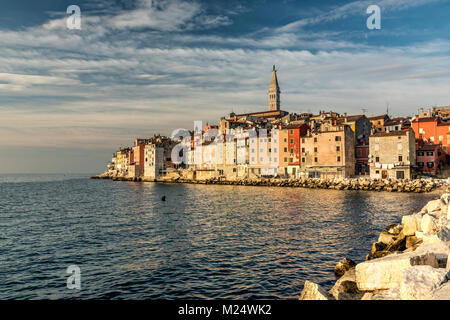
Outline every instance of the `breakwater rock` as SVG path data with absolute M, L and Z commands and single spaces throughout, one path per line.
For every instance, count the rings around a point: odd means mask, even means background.
M 413 192 L 417 193 L 430 192 L 437 188 L 448 185 L 448 179 L 436 179 L 432 178 L 409 180 L 395 180 L 391 179 L 375 180 L 364 177 L 362 178 L 333 178 L 329 179 L 317 178 L 302 178 L 292 179 L 274 178 L 244 179 L 228 180 L 221 178 L 214 178 L 199 180 L 186 179 L 179 175 L 154 179 L 138 177 L 132 178 L 121 176 L 115 176 L 105 173 L 91 178 L 96 179 L 111 179 L 115 181 L 153 182 L 176 183 L 208 184 L 231 185 L 256 186 L 285 187 L 297 187 L 319 189 L 352 190 L 375 191 L 400 192 Z
M 431 201 L 417 213 L 403 217 L 401 224 L 391 225 L 387 227 L 385 232 L 381 232 L 377 241 L 373 243 L 372 247 L 365 261 L 355 265 L 348 259 L 339 262 L 336 268 L 341 271 L 335 275 L 339 278 L 331 290 L 327 291 L 315 284 L 308 281 L 305 285 L 299 300 L 321 299 L 334 300 L 426 300 L 433 299 L 450 300 L 450 193 L 445 193 L 438 199 Z

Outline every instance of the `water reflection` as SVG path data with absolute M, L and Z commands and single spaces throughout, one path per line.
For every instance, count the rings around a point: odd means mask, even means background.
M 287 188 L 139 183 L 130 183 L 83 179 L 56 180 L 58 181 L 0 183 L 0 224 L 5 231 L 0 242 L 0 282 L 5 284 L 0 290 L 0 298 L 95 298 L 116 299 L 170 298 L 230 299 L 265 298 L 276 299 L 297 298 L 306 278 L 329 287 L 334 279 L 332 271 L 336 262 L 346 256 L 358 261 L 363 260 L 372 242 L 386 225 L 398 222 L 402 215 L 418 210 L 430 199 L 430 195 L 405 194 Z M 65 289 L 65 270 L 69 264 L 78 264 L 82 271 L 83 290 L 76 292 Z M 164 202 L 160 200 L 164 194 L 168 199 Z

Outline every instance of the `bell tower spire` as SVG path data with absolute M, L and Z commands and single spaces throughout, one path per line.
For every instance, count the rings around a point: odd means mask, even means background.
M 278 72 L 277 71 L 274 64 L 273 67 L 272 72 L 272 76 L 268 92 L 269 107 L 269 111 L 273 111 L 280 110 L 280 89 L 278 83 L 276 72 Z

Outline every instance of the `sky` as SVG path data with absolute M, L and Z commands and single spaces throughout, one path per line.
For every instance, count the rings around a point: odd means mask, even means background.
M 177 128 L 193 129 L 193 121 L 198 120 L 211 124 L 232 111 L 239 113 L 262 111 L 268 109 L 267 92 L 271 76 L 272 65 L 276 65 L 281 92 L 281 109 L 291 112 L 308 112 L 317 113 L 321 110 L 333 110 L 341 113 L 375 115 L 385 113 L 388 106 L 390 116 L 414 115 L 420 107 L 450 104 L 450 0 L 306 1 L 231 0 L 225 1 L 203 0 L 20 0 L 12 1 L 0 0 L 0 173 L 94 173 L 103 172 L 114 151 L 120 147 L 130 146 L 136 137 L 148 137 L 156 133 L 168 135 Z M 67 8 L 75 4 L 81 9 L 81 30 L 67 28 Z M 379 5 L 382 29 L 368 29 L 366 22 L 370 15 L 366 11 L 370 5 Z

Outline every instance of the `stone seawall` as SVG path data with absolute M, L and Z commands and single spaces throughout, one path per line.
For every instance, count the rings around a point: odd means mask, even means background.
M 357 264 L 349 259 L 345 258 L 337 264 L 334 270 L 337 280 L 332 289 L 328 291 L 313 282 L 306 281 L 299 300 L 450 300 L 450 193 L 445 193 L 438 199 L 430 201 L 420 212 L 411 215 L 403 216 L 401 224 L 387 226 L 386 231 L 380 233 L 378 240 L 374 243 L 364 262 Z
M 110 179 L 114 181 L 152 182 L 171 183 L 211 184 L 226 185 L 259 186 L 282 187 L 297 187 L 319 189 L 352 190 L 375 191 L 402 192 L 414 192 L 416 193 L 429 192 L 447 185 L 448 183 L 447 179 L 436 179 L 430 178 L 426 179 L 404 180 L 393 180 L 389 179 L 383 180 L 372 180 L 368 178 L 339 178 L 329 179 L 313 178 L 283 179 L 279 178 L 251 180 L 250 179 L 230 180 L 226 180 L 214 178 L 203 180 L 199 180 L 185 179 L 180 177 L 172 178 L 151 179 L 145 178 L 132 178 L 120 176 L 112 176 L 105 173 L 91 178 L 95 179 Z

